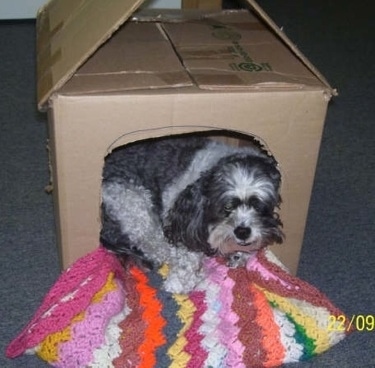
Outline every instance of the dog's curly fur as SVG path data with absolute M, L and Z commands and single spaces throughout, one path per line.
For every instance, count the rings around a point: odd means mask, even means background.
M 141 262 L 149 267 L 158 266 L 164 263 L 169 264 L 169 273 L 163 287 L 168 291 L 180 293 L 190 291 L 201 278 L 201 262 L 203 257 L 218 255 L 228 256 L 230 265 L 235 267 L 244 263 L 251 252 L 274 242 L 282 243 L 281 221 L 275 211 L 281 201 L 279 193 L 280 177 L 276 161 L 264 151 L 255 146 L 235 147 L 201 137 L 175 137 L 138 142 L 114 151 L 106 159 L 103 173 L 102 196 L 102 228 L 100 236 L 103 245 L 121 256 L 130 257 Z

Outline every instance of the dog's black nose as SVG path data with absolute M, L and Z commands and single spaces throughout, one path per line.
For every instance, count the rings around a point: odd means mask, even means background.
M 246 240 L 250 235 L 251 233 L 251 229 L 248 227 L 238 226 L 240 227 L 238 227 L 234 229 L 234 233 L 238 239 L 242 240 Z

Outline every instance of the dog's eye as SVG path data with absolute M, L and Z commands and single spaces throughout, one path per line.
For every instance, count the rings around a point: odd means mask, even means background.
M 233 204 L 232 203 L 228 203 L 224 205 L 224 211 L 228 213 L 232 211 L 234 208 Z
M 265 206 L 261 200 L 256 197 L 251 197 L 248 202 L 248 205 L 253 208 L 258 212 L 264 212 L 265 208 Z
M 231 212 L 237 208 L 241 203 L 240 199 L 237 198 L 233 198 L 224 205 L 224 211 L 229 214 Z

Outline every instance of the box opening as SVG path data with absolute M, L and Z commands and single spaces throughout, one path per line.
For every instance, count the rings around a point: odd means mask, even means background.
M 133 140 L 129 143 L 121 143 L 130 136 L 138 134 L 140 132 L 128 132 L 121 136 L 110 144 L 104 157 L 104 159 L 114 151 L 117 150 L 126 148 L 127 146 L 139 143 L 143 141 L 160 140 L 166 140 L 178 137 L 203 137 L 222 142 L 236 147 L 251 146 L 257 147 L 266 152 L 278 162 L 278 161 L 267 144 L 261 137 L 248 133 L 235 130 L 226 130 L 206 127 L 208 130 L 168 135 L 161 135 L 163 136 L 149 134 L 149 138 L 140 139 Z
M 136 147 L 139 143 L 154 142 L 158 142 L 167 141 L 171 139 L 181 137 L 186 138 L 201 137 L 222 142 L 228 145 L 236 147 L 249 147 L 253 146 L 261 150 L 274 159 L 278 166 L 278 161 L 272 153 L 266 143 L 259 137 L 243 132 L 228 130 L 209 130 L 205 131 L 191 132 L 180 134 L 172 134 L 156 137 L 148 136 L 147 138 L 135 140 L 125 144 L 118 144 L 123 136 L 121 137 L 110 145 L 107 155 L 104 158 L 102 181 L 105 176 L 105 170 L 107 163 L 107 159 L 116 152 L 122 150 L 126 150 L 127 148 Z M 103 194 L 100 195 L 101 206 L 103 202 Z M 102 205 L 100 217 L 103 221 Z M 133 134 L 127 132 L 126 136 Z M 279 212 L 278 207 L 274 211 Z
M 211 127 L 212 128 L 202 126 L 193 128 L 191 132 L 162 135 L 158 132 L 171 127 L 152 129 L 147 130 L 147 138 L 139 138 L 140 135 L 144 136 L 145 131 L 138 131 L 128 132 L 120 136 L 109 145 L 103 156 L 103 169 L 105 165 L 106 158 L 115 151 L 125 149 L 130 146 L 149 141 L 160 141 L 180 137 L 201 137 L 222 142 L 235 147 L 240 147 L 253 146 L 263 151 L 277 162 L 278 167 L 281 174 L 282 175 L 281 165 L 277 158 L 274 154 L 265 140 L 256 135 L 236 130 L 222 129 Z M 198 128 L 205 128 L 205 130 L 193 131 Z M 134 135 L 137 139 L 130 139 L 128 138 Z M 179 127 L 185 130 L 187 127 Z

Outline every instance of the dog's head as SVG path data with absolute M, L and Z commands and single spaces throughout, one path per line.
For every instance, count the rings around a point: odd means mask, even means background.
M 197 181 L 185 188 L 176 200 L 166 219 L 165 234 L 172 243 L 182 243 L 191 249 L 201 251 L 209 255 L 217 253 L 224 255 L 239 251 L 249 252 L 273 243 L 281 243 L 283 239 L 282 225 L 276 211 L 281 201 L 279 190 L 281 179 L 275 160 L 266 154 L 237 153 L 223 158 L 211 169 L 203 173 Z

